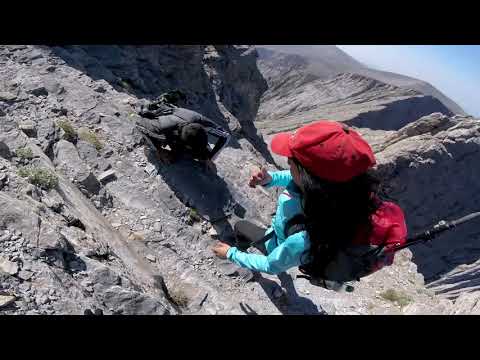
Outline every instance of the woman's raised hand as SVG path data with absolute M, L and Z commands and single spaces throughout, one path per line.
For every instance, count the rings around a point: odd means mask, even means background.
M 253 188 L 254 188 L 258 185 L 266 185 L 273 179 L 264 167 L 260 168 L 257 167 L 253 169 L 248 185 Z

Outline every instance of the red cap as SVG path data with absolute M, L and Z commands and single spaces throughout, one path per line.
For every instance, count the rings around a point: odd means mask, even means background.
M 292 133 L 280 133 L 273 137 L 271 144 L 272 151 L 277 154 L 288 157 L 294 157 L 309 171 L 314 175 L 327 180 L 337 182 L 347 181 L 365 172 L 376 163 L 372 149 L 366 141 L 356 132 L 345 125 L 334 121 L 321 120 L 298 129 Z

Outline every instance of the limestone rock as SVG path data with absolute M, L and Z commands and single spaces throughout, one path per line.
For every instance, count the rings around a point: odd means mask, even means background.
M 0 101 L 9 102 L 10 102 L 14 101 L 17 97 L 16 95 L 9 92 L 1 91 L 0 94 Z
M 99 181 L 103 183 L 105 183 L 113 180 L 116 179 L 116 174 L 114 170 L 108 170 L 99 175 Z
M 25 133 L 28 137 L 36 137 L 37 135 L 37 131 L 35 123 L 32 121 L 24 121 L 19 123 L 19 129 Z
M 31 279 L 33 275 L 33 272 L 26 270 L 21 270 L 18 275 L 19 278 L 23 280 L 27 281 Z
M 15 296 L 5 295 L 0 294 L 0 309 L 1 309 L 13 303 L 16 299 L 16 297 Z
M 54 162 L 58 168 L 65 172 L 68 177 L 75 180 L 86 190 L 88 194 L 98 194 L 101 187 L 101 185 L 96 177 L 90 169 L 86 165 L 79 155 L 75 145 L 68 141 L 64 140 L 60 140 L 55 147 L 55 158 Z
M 0 271 L 1 271 L 10 275 L 15 275 L 18 273 L 19 269 L 19 267 L 17 263 L 16 262 L 12 262 L 6 259 L 0 257 Z

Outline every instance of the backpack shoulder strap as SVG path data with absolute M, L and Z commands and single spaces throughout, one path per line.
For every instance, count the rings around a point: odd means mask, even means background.
M 298 232 L 304 231 L 306 227 L 305 226 L 305 222 L 304 215 L 302 214 L 298 214 L 293 217 L 287 221 L 287 223 L 285 227 L 285 236 L 286 238 Z M 273 237 L 275 231 L 271 231 L 270 233 L 259 239 L 252 242 L 252 244 L 265 242 Z
M 305 225 L 306 220 L 305 216 L 302 214 L 297 214 L 288 220 L 286 224 L 284 229 L 285 233 L 285 238 L 286 238 L 294 234 L 305 230 L 306 228 L 306 223 Z

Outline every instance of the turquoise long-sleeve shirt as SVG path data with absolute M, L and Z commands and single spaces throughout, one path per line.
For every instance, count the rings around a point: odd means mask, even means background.
M 285 226 L 288 220 L 294 216 L 302 212 L 301 205 L 301 198 L 293 181 L 292 175 L 288 169 L 284 171 L 269 172 L 272 178 L 271 182 L 264 187 L 271 187 L 276 186 L 285 188 L 278 198 L 278 203 L 276 213 L 272 220 L 271 226 L 267 230 L 265 235 L 273 231 L 275 235 L 265 243 L 267 255 L 252 254 L 240 251 L 237 247 L 231 247 L 227 253 L 227 258 L 238 265 L 252 270 L 272 274 L 278 274 L 292 267 L 302 265 L 306 257 L 306 253 L 311 245 L 306 231 L 298 232 L 285 239 Z

